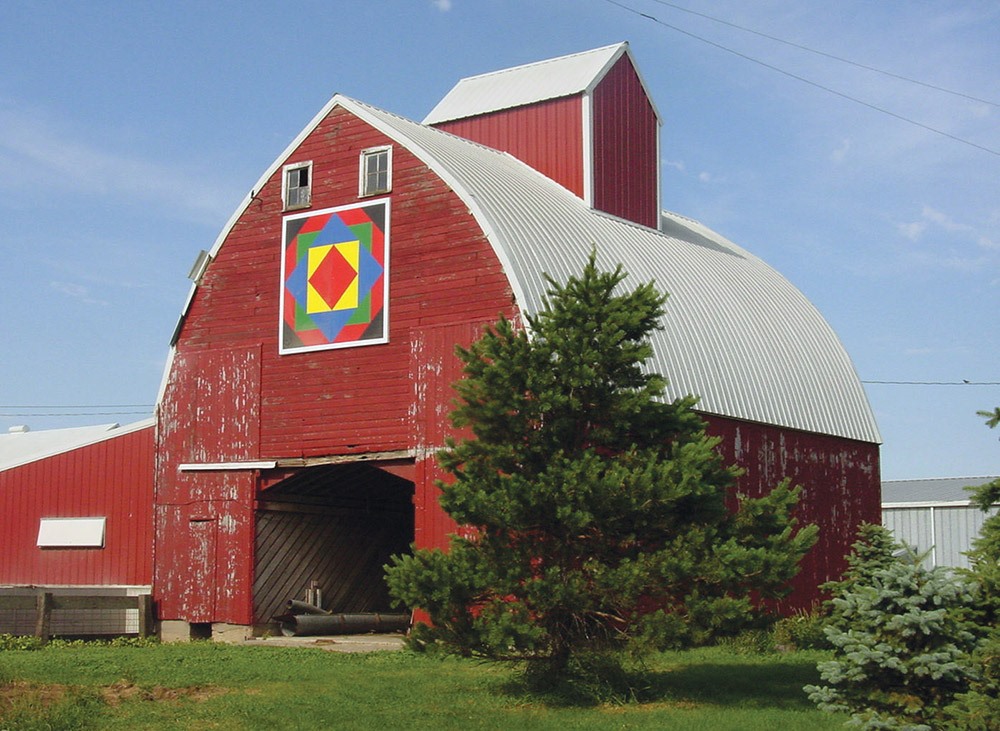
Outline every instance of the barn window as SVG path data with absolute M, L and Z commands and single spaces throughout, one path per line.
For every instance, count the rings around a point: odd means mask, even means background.
M 311 206 L 311 174 L 312 162 L 308 161 L 284 166 L 283 187 L 284 210 L 302 209 Z
M 370 148 L 362 151 L 360 163 L 360 179 L 359 196 L 368 196 L 390 192 L 391 186 L 391 147 Z
M 91 518 L 41 518 L 36 546 L 43 548 L 104 548 L 106 517 L 93 517 Z

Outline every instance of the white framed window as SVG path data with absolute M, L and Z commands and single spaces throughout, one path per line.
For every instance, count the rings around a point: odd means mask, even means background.
M 392 146 L 379 147 L 366 149 L 361 152 L 360 163 L 360 173 L 359 196 L 363 197 L 387 193 L 391 190 Z
M 41 548 L 104 548 L 106 517 L 90 517 L 88 518 L 41 518 L 39 526 L 39 530 L 36 545 Z
M 312 160 L 287 165 L 283 167 L 282 190 L 282 197 L 284 205 L 284 210 L 295 210 L 309 207 L 311 203 Z

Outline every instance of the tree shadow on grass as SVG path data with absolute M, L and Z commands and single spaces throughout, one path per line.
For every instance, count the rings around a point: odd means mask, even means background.
M 626 668 L 613 664 L 587 672 L 577 672 L 558 677 L 539 677 L 529 672 L 519 673 L 503 681 L 499 689 L 503 694 L 558 707 L 591 707 L 604 704 L 649 703 L 669 703 L 707 705 L 736 708 L 769 708 L 785 710 L 812 710 L 816 707 L 809 701 L 802 689 L 804 685 L 819 682 L 814 660 L 787 658 L 776 656 L 773 662 L 767 660 L 751 663 L 691 662 L 668 668 Z

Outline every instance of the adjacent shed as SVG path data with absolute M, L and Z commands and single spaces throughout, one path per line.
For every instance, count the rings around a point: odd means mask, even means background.
M 154 588 L 164 626 L 171 637 L 197 633 L 239 637 L 269 623 L 282 602 L 320 587 L 328 611 L 375 612 L 389 608 L 380 569 L 387 556 L 409 546 L 444 546 L 455 526 L 438 506 L 434 454 L 445 442 L 454 381 L 462 375 L 453 348 L 472 341 L 501 314 L 517 322 L 542 307 L 548 274 L 560 281 L 579 271 L 593 248 L 604 268 L 622 264 L 634 283 L 653 280 L 670 295 L 663 330 L 655 335 L 653 368 L 669 376 L 669 396 L 693 394 L 727 458 L 744 468 L 739 491 L 756 496 L 786 477 L 804 486 L 801 518 L 821 525 L 821 542 L 807 559 L 790 606 L 806 606 L 816 598 L 816 585 L 839 574 L 858 523 L 879 520 L 879 433 L 851 362 L 832 330 L 800 292 L 760 259 L 695 221 L 659 210 L 658 116 L 626 43 L 462 82 L 422 125 L 339 94 L 328 102 L 258 180 L 205 256 L 177 328 L 158 404 Z
M 997 513 L 999 504 L 988 513 L 971 504 L 967 487 L 976 487 L 992 481 L 998 477 L 968 477 L 886 481 L 882 483 L 882 524 L 893 532 L 895 538 L 923 556 L 923 564 L 929 568 L 938 566 L 968 568 L 969 564 L 966 554 L 972 547 L 972 541 L 977 537 L 986 518 Z
M 153 420 L 122 426 L 112 424 L 90 427 L 37 431 L 21 427 L 0 436 L 0 533 L 0 597 L 33 596 L 46 591 L 62 596 L 136 596 L 151 593 L 152 569 Z M 98 612 L 56 613 L 51 629 L 55 633 L 87 634 L 136 632 L 138 619 L 135 612 L 110 614 Z M 35 610 L 0 610 L 0 632 L 31 633 L 35 628 Z

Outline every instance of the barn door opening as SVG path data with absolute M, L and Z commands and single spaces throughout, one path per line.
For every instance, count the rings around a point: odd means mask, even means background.
M 322 608 L 337 613 L 393 612 L 384 578 L 384 566 L 393 554 L 408 553 L 414 538 L 413 482 L 399 475 L 400 469 L 382 469 L 369 463 L 306 467 L 259 493 L 255 540 L 254 624 L 268 625 L 274 617 L 283 614 L 289 599 L 304 600 L 309 592 L 318 588 L 322 598 Z

